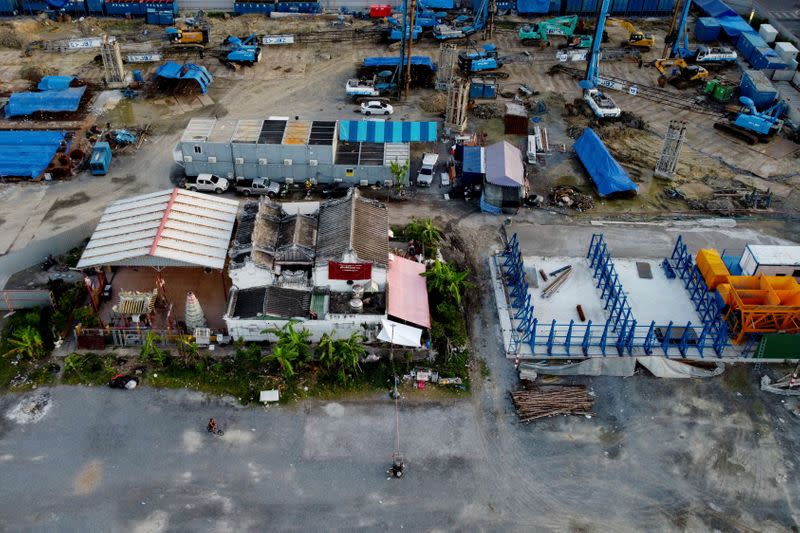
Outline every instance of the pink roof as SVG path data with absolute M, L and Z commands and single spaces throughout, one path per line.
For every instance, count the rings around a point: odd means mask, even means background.
M 430 315 L 426 279 L 420 275 L 425 269 L 425 265 L 391 254 L 388 269 L 388 315 L 424 328 L 430 328 Z

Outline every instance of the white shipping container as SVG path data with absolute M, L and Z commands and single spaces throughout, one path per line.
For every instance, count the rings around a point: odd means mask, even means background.
M 779 42 L 775 44 L 775 50 L 782 59 L 786 62 L 796 59 L 798 53 L 798 49 L 791 43 L 787 42 Z
M 779 70 L 774 70 L 770 80 L 777 81 L 790 81 L 795 74 L 794 70 L 783 69 Z
M 759 35 L 766 43 L 770 44 L 775 41 L 778 34 L 778 32 L 772 25 L 768 24 L 761 24 L 758 31 Z
M 742 274 L 750 276 L 761 274 L 773 276 L 792 276 L 800 279 L 800 246 L 796 245 L 747 245 L 739 263 L 742 270 Z

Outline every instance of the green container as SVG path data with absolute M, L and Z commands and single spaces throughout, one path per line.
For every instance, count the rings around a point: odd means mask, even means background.
M 724 84 L 720 81 L 715 79 L 707 82 L 704 88 L 704 93 L 709 95 L 714 100 L 723 103 L 727 103 L 732 99 L 735 88 L 734 86 Z
M 771 333 L 763 335 L 758 347 L 755 351 L 754 358 L 771 359 L 800 359 L 800 334 Z

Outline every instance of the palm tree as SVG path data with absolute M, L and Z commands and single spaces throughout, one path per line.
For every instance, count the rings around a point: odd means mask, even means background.
M 408 160 L 402 164 L 400 164 L 395 161 L 390 161 L 390 171 L 396 183 L 398 188 L 398 193 L 406 184 L 408 179 L 409 163 Z
M 423 248 L 423 257 L 425 254 L 425 248 L 434 249 L 437 247 L 442 237 L 440 230 L 434 225 L 431 219 L 412 219 L 412 222 L 407 225 L 405 230 L 406 236 L 412 239 L 420 241 Z
M 334 366 L 336 359 L 336 344 L 337 342 L 330 334 L 326 333 L 321 337 L 315 352 L 321 364 L 327 368 Z
M 459 272 L 452 268 L 448 263 L 436 260 L 431 270 L 421 273 L 423 277 L 427 278 L 429 289 L 437 293 L 446 298 L 450 298 L 456 305 L 461 306 L 461 296 L 463 291 L 473 285 L 467 279 L 469 275 L 468 271 Z
M 182 356 L 184 364 L 187 366 L 196 363 L 199 357 L 199 347 L 197 343 L 192 340 L 192 336 L 188 335 L 182 335 L 178 337 L 178 349 Z
M 290 378 L 295 374 L 294 365 L 294 361 L 296 361 L 298 357 L 298 353 L 294 351 L 289 347 L 285 346 L 277 345 L 272 352 L 271 358 L 278 362 L 285 378 Z
M 162 366 L 163 366 L 166 361 L 166 354 L 159 348 L 158 344 L 161 340 L 161 337 L 151 330 L 148 330 L 143 341 L 140 351 L 140 358 L 145 361 L 152 361 Z
M 346 381 L 346 372 L 356 372 L 360 370 L 359 362 L 366 352 L 363 342 L 363 338 L 360 333 L 354 332 L 350 337 L 339 341 L 337 358 L 340 365 L 339 377 L 340 381 Z
M 41 358 L 45 353 L 44 346 L 39 332 L 33 326 L 26 326 L 14 332 L 12 336 L 7 341 L 13 348 L 6 352 L 4 356 L 12 356 L 16 355 L 19 359 L 26 360 L 31 360 Z

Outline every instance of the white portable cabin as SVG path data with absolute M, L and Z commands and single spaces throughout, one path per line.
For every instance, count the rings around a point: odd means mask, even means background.
M 754 275 L 763 274 L 771 276 L 792 276 L 800 280 L 800 245 L 747 245 L 739 263 L 743 275 Z

